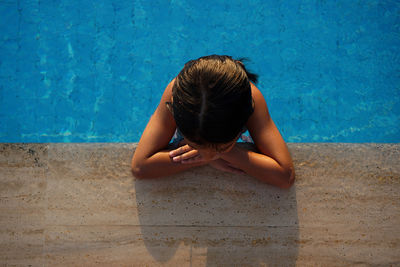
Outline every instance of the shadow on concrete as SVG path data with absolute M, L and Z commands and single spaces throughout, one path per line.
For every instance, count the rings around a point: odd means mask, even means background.
M 204 264 L 211 266 L 224 264 L 257 265 L 262 263 L 294 266 L 297 258 L 299 234 L 297 209 L 296 190 L 295 186 L 288 190 L 282 190 L 260 182 L 254 178 L 246 175 L 238 175 L 226 173 L 207 166 L 197 168 L 169 177 L 153 179 L 135 180 L 135 187 L 139 221 L 144 243 L 148 251 L 157 262 L 170 264 L 177 263 Z

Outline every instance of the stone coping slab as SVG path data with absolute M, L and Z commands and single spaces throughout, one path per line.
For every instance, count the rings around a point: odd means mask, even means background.
M 137 143 L 0 143 L 0 265 L 62 266 L 90 265 L 111 266 L 219 266 L 223 265 L 264 266 L 287 266 L 400 265 L 400 144 L 288 143 L 294 161 L 297 179 L 294 186 L 287 190 L 272 187 L 246 175 L 225 173 L 207 166 L 194 168 L 176 175 L 152 179 L 135 180 L 130 171 L 130 163 Z

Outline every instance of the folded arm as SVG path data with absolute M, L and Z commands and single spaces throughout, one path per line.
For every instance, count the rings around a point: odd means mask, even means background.
M 244 171 L 248 174 L 264 182 L 283 188 L 288 188 L 294 183 L 295 177 L 295 173 L 291 157 L 287 147 L 279 131 L 270 116 L 265 99 L 259 90 L 252 84 L 252 94 L 255 104 L 254 112 L 249 119 L 246 125 L 250 133 L 258 151 L 254 152 L 237 145 L 228 153 L 222 154 L 221 158 L 229 162 L 234 166 Z
M 254 141 L 256 149 L 249 148 L 248 144 L 242 143 L 237 143 L 228 152 L 218 153 L 218 161 L 208 163 L 224 171 L 229 171 L 235 173 L 240 173 L 244 172 L 266 183 L 283 188 L 288 188 L 294 183 L 295 175 L 294 169 L 291 157 L 287 147 L 277 128 L 271 118 L 264 98 L 259 90 L 252 84 L 252 93 L 255 104 L 255 108 L 254 112 L 249 119 L 246 125 Z M 197 150 L 189 145 L 185 145 L 173 151 L 170 155 L 175 161 L 183 163 L 181 165 L 191 164 L 203 161 L 206 157 Z
M 289 166 L 282 166 L 274 159 L 270 157 L 250 150 L 242 146 L 238 143 L 230 152 L 222 154 L 221 158 L 229 163 L 236 168 L 239 169 L 261 181 L 281 188 L 289 188 L 293 184 L 294 180 L 294 171 L 293 167 Z
M 206 164 L 205 162 L 196 162 L 189 164 L 184 164 L 173 162 L 168 153 L 173 149 L 168 148 L 168 145 L 176 129 L 176 125 L 173 116 L 167 108 L 164 102 L 171 101 L 172 93 L 172 88 L 174 81 L 173 79 L 165 90 L 157 109 L 151 117 L 143 133 L 132 158 L 131 169 L 133 175 L 137 178 L 153 178 L 167 176 L 198 166 Z

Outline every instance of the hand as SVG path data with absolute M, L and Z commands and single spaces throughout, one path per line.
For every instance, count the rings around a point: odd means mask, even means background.
M 186 164 L 190 163 L 207 162 L 218 159 L 220 157 L 219 153 L 203 150 L 205 151 L 200 151 L 192 147 L 185 142 L 185 140 L 182 140 L 179 144 L 180 147 L 176 149 L 169 152 L 169 156 L 173 159 L 174 162 Z
M 224 160 L 220 158 L 221 159 L 219 159 L 209 162 L 209 165 L 217 169 L 227 172 L 238 174 L 242 174 L 246 173 L 244 171 L 233 166 L 227 161 Z

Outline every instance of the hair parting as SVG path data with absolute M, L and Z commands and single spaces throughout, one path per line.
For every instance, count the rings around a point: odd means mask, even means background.
M 177 126 L 183 135 L 190 141 L 199 145 L 211 147 L 217 149 L 223 144 L 227 144 L 237 138 L 245 126 L 248 119 L 253 112 L 253 102 L 250 82 L 257 83 L 259 76 L 247 70 L 243 62 L 249 60 L 245 58 L 234 60 L 231 56 L 223 55 L 211 55 L 198 58 L 197 60 L 191 60 L 186 63 L 176 78 L 173 87 L 173 102 L 166 103 L 173 115 Z

